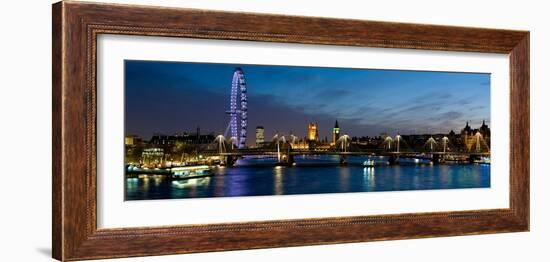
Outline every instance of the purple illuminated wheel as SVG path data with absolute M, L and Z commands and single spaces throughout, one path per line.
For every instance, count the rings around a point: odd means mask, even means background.
M 230 101 L 230 108 L 226 113 L 230 115 L 230 121 L 228 127 L 231 133 L 231 137 L 238 148 L 244 148 L 246 144 L 247 122 L 247 92 L 243 69 L 239 68 L 236 68 L 233 75 L 231 90 Z M 226 137 L 228 130 L 226 130 Z

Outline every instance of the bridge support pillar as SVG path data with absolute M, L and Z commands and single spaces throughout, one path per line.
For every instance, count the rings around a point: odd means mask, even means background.
M 236 162 L 237 158 L 236 156 L 225 156 L 220 164 L 220 165 L 230 167 L 234 166 L 235 162 Z
M 294 165 L 295 161 L 294 159 L 294 155 L 290 154 L 288 156 L 288 160 L 289 166 L 290 166 Z
M 388 159 L 389 166 L 390 165 L 395 165 L 399 163 L 399 157 L 396 155 L 390 155 Z
M 347 157 L 343 155 L 341 155 L 340 158 L 340 165 L 343 166 L 347 166 L 348 164 Z
M 476 158 L 476 156 L 474 155 L 469 155 L 468 160 L 469 163 L 474 163 Z
M 432 163 L 435 164 L 440 164 L 442 159 L 441 160 L 441 155 L 433 154 L 432 157 Z
M 280 160 L 277 164 L 277 165 L 284 166 L 293 166 L 294 164 L 294 156 L 291 154 L 285 154 L 281 156 Z

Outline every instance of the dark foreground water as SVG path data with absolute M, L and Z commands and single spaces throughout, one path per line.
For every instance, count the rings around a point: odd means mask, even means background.
M 490 165 L 476 164 L 452 164 L 434 165 L 424 164 L 418 160 L 412 160 L 408 163 L 392 166 L 379 165 L 373 168 L 365 168 L 361 164 L 367 157 L 352 157 L 348 159 L 350 165 L 345 167 L 338 166 L 338 157 L 322 156 L 296 157 L 297 165 L 292 167 L 274 167 L 275 159 L 240 159 L 235 167 L 217 168 L 213 169 L 214 176 L 185 180 L 173 181 L 162 177 L 150 178 L 126 178 L 126 200 L 167 199 L 217 197 L 305 194 L 385 191 L 470 188 L 483 188 L 490 187 Z M 383 163 L 386 159 L 375 157 L 376 162 Z

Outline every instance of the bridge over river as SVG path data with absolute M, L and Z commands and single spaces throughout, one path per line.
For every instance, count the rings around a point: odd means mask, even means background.
M 434 163 L 440 163 L 450 159 L 456 159 L 465 160 L 472 162 L 483 157 L 491 156 L 489 152 L 394 152 L 380 150 L 358 151 L 319 150 L 288 149 L 283 150 L 249 149 L 237 149 L 227 152 L 211 152 L 215 155 L 219 155 L 222 164 L 225 165 L 232 166 L 238 158 L 248 156 L 272 156 L 277 158 L 277 164 L 282 165 L 290 165 L 294 164 L 294 156 L 307 155 L 331 155 L 340 156 L 340 163 L 346 165 L 348 156 L 384 156 L 388 157 L 388 161 L 391 165 L 399 163 L 399 159 L 406 158 L 425 159 L 433 162 Z
M 418 152 L 413 150 L 403 150 L 403 142 L 401 136 L 397 135 L 394 139 L 387 137 L 384 141 L 384 148 L 372 149 L 367 150 L 354 147 L 350 142 L 350 138 L 347 134 L 339 138 L 334 146 L 326 149 L 318 148 L 301 149 L 292 147 L 293 141 L 296 137 L 292 135 L 290 141 L 283 136 L 275 135 L 272 146 L 265 148 L 249 148 L 236 146 L 230 141 L 231 148 L 228 144 L 223 135 L 219 135 L 214 142 L 218 149 L 202 152 L 209 155 L 216 155 L 220 157 L 220 161 L 222 165 L 232 166 L 238 158 L 249 156 L 272 156 L 277 158 L 277 165 L 294 165 L 294 156 L 301 155 L 334 155 L 340 157 L 340 163 L 344 165 L 347 164 L 347 157 L 352 156 L 386 156 L 390 165 L 398 164 L 400 159 L 405 158 L 426 159 L 436 164 L 450 160 L 454 161 L 458 160 L 462 161 L 473 162 L 484 157 L 490 156 L 489 150 L 483 151 L 481 145 L 484 144 L 480 136 L 477 136 L 476 150 L 466 152 L 449 150 L 449 138 L 443 137 L 440 147 L 432 136 L 426 141 L 426 151 L 422 152 Z

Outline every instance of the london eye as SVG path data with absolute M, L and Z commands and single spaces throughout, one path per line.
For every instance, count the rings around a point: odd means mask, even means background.
M 229 110 L 225 112 L 231 117 L 225 133 L 226 138 L 229 130 L 232 139 L 238 148 L 244 148 L 246 144 L 247 126 L 248 122 L 247 115 L 247 89 L 243 70 L 240 68 L 236 68 L 233 74 L 230 98 L 230 105 Z

